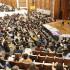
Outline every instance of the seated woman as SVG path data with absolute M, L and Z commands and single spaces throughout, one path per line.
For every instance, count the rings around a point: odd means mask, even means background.
M 29 55 L 25 53 L 25 55 L 24 53 L 22 57 L 24 57 L 20 59 L 19 62 L 28 63 L 32 63 L 32 60 L 27 56 Z

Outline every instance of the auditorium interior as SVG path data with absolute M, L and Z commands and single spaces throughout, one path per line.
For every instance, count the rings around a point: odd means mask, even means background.
M 0 0 L 0 70 L 70 70 L 70 29 L 70 0 Z

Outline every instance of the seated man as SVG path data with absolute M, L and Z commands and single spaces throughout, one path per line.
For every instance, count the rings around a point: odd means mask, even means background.
M 60 63 L 59 62 L 56 66 L 56 70 L 64 70 L 63 65 Z
M 30 47 L 28 45 L 27 49 L 26 47 L 24 53 L 27 53 L 28 55 L 32 54 L 32 51 Z
M 44 50 L 44 46 L 42 46 L 41 44 L 39 45 L 34 49 L 37 51 L 43 51 Z
M 23 58 L 20 59 L 19 62 L 30 63 L 32 63 L 32 61 L 28 56 L 28 54 L 23 54 L 22 58 L 23 56 Z

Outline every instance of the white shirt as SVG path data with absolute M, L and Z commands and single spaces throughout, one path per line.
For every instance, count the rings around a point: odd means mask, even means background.
M 7 61 L 14 61 L 14 57 L 16 56 L 13 55 L 7 59 L 9 60 Z
M 26 52 L 29 56 L 32 52 L 31 48 L 26 48 L 24 52 L 25 54 Z

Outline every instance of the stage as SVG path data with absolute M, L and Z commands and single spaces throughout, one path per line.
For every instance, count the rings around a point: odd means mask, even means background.
M 49 25 L 59 30 L 61 34 L 70 34 L 70 20 L 64 20 L 64 24 L 63 22 L 62 24 L 63 20 L 59 20 L 59 21 L 49 23 Z
M 70 38 L 70 21 L 68 20 L 63 20 L 65 21 L 61 20 L 57 20 L 59 21 L 49 23 L 43 24 L 43 26 L 51 35 L 55 37 L 56 36 L 60 37 L 58 38 L 60 39 L 64 38 L 62 37 Z

